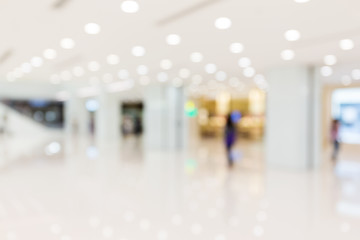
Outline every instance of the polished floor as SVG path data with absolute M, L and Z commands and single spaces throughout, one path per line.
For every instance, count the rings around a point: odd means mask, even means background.
M 330 154 L 325 151 L 323 167 L 315 171 L 292 171 L 269 168 L 265 167 L 263 146 L 261 142 L 240 141 L 234 151 L 237 161 L 235 167 L 229 170 L 226 164 L 225 154 L 221 141 L 213 139 L 196 141 L 188 151 L 164 151 L 144 150 L 141 146 L 141 139 L 129 138 L 120 143 L 104 144 L 97 144 L 90 138 L 69 138 L 55 135 L 35 142 L 30 138 L 0 137 L 0 239 L 9 240 L 141 240 L 145 239 L 164 240 L 233 240 L 238 239 L 315 240 L 324 239 L 328 240 L 349 239 L 358 240 L 360 236 L 360 159 L 358 147 L 345 146 L 338 162 L 335 166 L 326 157 Z

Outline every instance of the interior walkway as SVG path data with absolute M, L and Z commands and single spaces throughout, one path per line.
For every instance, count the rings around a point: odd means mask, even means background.
M 290 239 L 295 240 L 314 239 L 357 239 L 360 235 L 359 223 L 360 219 L 360 162 L 356 161 L 356 149 L 345 150 L 338 164 L 335 168 L 329 162 L 317 171 L 301 172 L 277 169 L 265 169 L 263 161 L 263 143 L 240 141 L 235 151 L 238 161 L 232 171 L 227 168 L 224 150 L 220 140 L 205 140 L 194 143 L 189 151 L 146 151 L 141 148 L 141 139 L 128 138 L 121 144 L 105 144 L 97 145 L 90 139 L 66 139 L 59 135 L 43 141 L 36 150 L 14 159 L 7 159 L 14 155 L 1 149 L 0 189 L 0 239 L 19 240 L 35 239 L 40 240 L 100 240 L 104 239 L 125 240 L 140 240 L 144 239 L 165 240 L 203 239 L 207 240 L 258 239 Z M 1 145 L 14 144 L 18 149 L 32 139 L 0 139 Z

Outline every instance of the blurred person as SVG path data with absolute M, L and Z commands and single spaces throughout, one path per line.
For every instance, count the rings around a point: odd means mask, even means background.
M 3 133 L 6 134 L 7 132 L 8 119 L 8 115 L 6 111 L 3 116 Z
M 124 135 L 128 135 L 132 133 L 134 129 L 134 124 L 131 118 L 127 116 L 124 116 L 122 127 L 123 133 Z
M 142 132 L 142 127 L 141 120 L 138 118 L 135 119 L 134 128 L 134 132 L 136 136 L 140 136 Z
M 6 132 L 6 127 L 7 117 L 5 112 L 2 117 L 2 120 L 0 122 L 1 123 L 0 128 L 0 134 L 5 134 Z
M 234 161 L 232 153 L 232 148 L 236 140 L 236 128 L 233 122 L 230 113 L 227 117 L 226 121 L 225 130 L 225 142 L 227 153 L 228 163 L 229 167 L 232 167 L 234 163 Z
M 340 125 L 340 121 L 336 119 L 335 118 L 332 122 L 331 127 L 331 141 L 333 145 L 333 148 L 332 159 L 335 160 L 338 158 L 338 154 L 340 149 L 340 140 L 339 133 Z

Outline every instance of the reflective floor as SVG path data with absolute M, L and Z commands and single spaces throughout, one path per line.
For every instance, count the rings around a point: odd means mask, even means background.
M 141 139 L 129 138 L 120 143 L 104 144 L 96 144 L 92 139 L 64 138 L 60 135 L 37 141 L 7 137 L 0 137 L 0 239 L 35 240 L 100 240 L 104 239 L 125 240 L 141 240 L 145 239 L 166 240 L 212 239 L 216 240 L 249 239 L 315 239 L 360 239 L 360 162 L 357 148 L 345 147 L 336 167 L 328 159 L 319 170 L 309 172 L 266 169 L 263 161 L 264 155 L 262 142 L 240 141 L 233 152 L 237 160 L 234 169 L 228 170 L 221 140 L 203 140 L 196 143 L 187 151 L 157 151 L 143 150 Z

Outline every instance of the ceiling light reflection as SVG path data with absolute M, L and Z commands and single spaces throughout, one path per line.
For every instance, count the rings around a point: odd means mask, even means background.
M 284 36 L 286 40 L 291 41 L 296 41 L 300 39 L 301 35 L 299 31 L 297 30 L 291 29 L 293 30 L 289 30 L 285 32 Z
M 101 30 L 101 28 L 99 24 L 95 23 L 89 23 L 84 26 L 84 30 L 87 34 L 94 35 L 99 34 Z
M 73 49 L 75 47 L 75 43 L 73 39 L 69 38 L 65 38 L 60 41 L 60 46 L 64 49 L 68 49 L 66 50 Z
M 209 63 L 211 64 L 207 64 L 205 67 L 205 71 L 209 74 L 214 74 L 217 70 L 217 66 L 215 64 Z
M 167 44 L 172 45 L 176 45 L 180 44 L 181 40 L 181 37 L 179 35 L 175 34 L 171 34 L 167 36 L 166 40 Z
M 222 30 L 229 29 L 231 27 L 232 23 L 232 22 L 229 18 L 225 17 L 221 17 L 216 19 L 214 24 L 216 28 Z
M 133 56 L 140 57 L 145 55 L 146 51 L 144 47 L 140 46 L 136 46 L 132 48 L 132 52 Z
M 131 0 L 127 0 L 122 2 L 121 7 L 122 11 L 126 13 L 135 13 L 139 11 L 139 4 L 135 1 Z
M 106 62 L 110 65 L 115 65 L 119 64 L 120 61 L 119 56 L 118 56 L 114 54 L 109 54 L 111 55 L 108 55 L 106 60 L 108 61 Z
M 203 61 L 203 56 L 202 54 L 198 52 L 195 52 L 191 54 L 190 57 L 191 61 L 195 63 L 198 63 Z
M 229 48 L 231 52 L 237 54 L 243 52 L 244 48 L 244 46 L 240 43 L 232 43 Z
M 353 40 L 349 39 L 344 39 L 340 41 L 339 44 L 339 45 L 341 49 L 346 51 L 349 50 L 353 49 L 355 45 Z
M 332 55 L 327 55 L 324 57 L 324 61 L 325 65 L 327 65 L 331 66 L 336 64 L 337 63 L 337 59 L 336 56 Z

